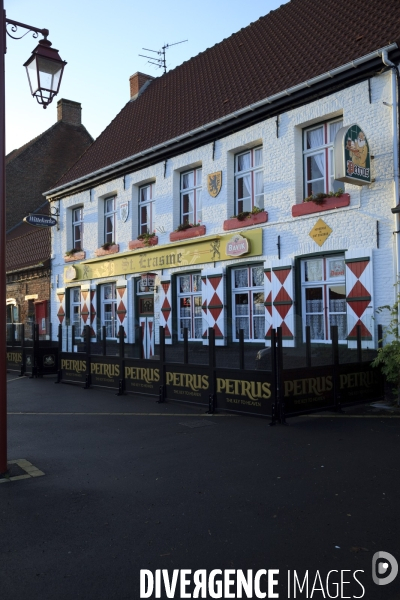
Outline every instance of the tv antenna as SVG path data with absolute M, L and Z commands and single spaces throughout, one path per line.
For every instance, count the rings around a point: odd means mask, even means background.
M 167 70 L 166 61 L 166 49 L 172 46 L 183 43 L 189 40 L 184 40 L 179 42 L 171 44 L 164 44 L 161 50 L 157 51 L 151 49 L 143 48 L 141 49 L 152 52 L 158 55 L 158 57 L 152 57 L 144 55 L 139 54 L 139 56 L 144 57 L 149 59 L 148 62 L 160 68 L 164 69 L 165 74 Z

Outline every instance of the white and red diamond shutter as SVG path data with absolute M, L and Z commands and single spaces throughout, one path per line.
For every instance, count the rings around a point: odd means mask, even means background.
M 213 328 L 215 332 L 216 345 L 224 345 L 226 337 L 225 332 L 225 276 L 222 268 L 214 268 L 203 272 L 207 279 L 207 324 L 208 328 Z
M 272 312 L 273 308 L 272 303 L 272 275 L 271 268 L 267 268 L 271 263 L 264 263 L 264 291 L 265 321 L 265 338 L 270 341 L 271 337 L 271 330 L 273 327 L 273 323 Z
M 373 311 L 374 307 L 373 298 L 373 275 L 372 250 L 358 249 L 353 249 L 345 253 L 346 275 L 347 326 L 349 346 L 355 345 L 357 338 L 357 325 L 361 327 L 362 346 L 366 347 L 371 347 L 374 342 L 374 330 Z
M 172 306 L 171 283 L 170 279 L 161 279 L 161 283 L 159 287 L 160 308 L 160 326 L 164 327 L 165 331 L 165 340 L 167 344 L 172 344 Z
M 96 303 L 97 302 L 96 298 L 97 292 L 96 288 L 90 290 L 90 317 L 91 335 L 92 337 L 96 337 Z
M 59 323 L 59 324 L 63 325 L 64 324 L 65 314 L 65 292 L 64 289 L 61 293 L 61 291 L 57 291 L 57 299 L 58 303 L 57 316 Z
M 201 277 L 202 285 L 202 334 L 203 344 L 206 345 L 208 344 L 208 326 L 209 328 L 208 319 L 208 287 L 209 283 L 205 274 L 204 270 Z
M 276 261 L 271 261 L 271 276 L 272 298 L 272 322 L 275 329 L 281 326 L 282 330 L 282 338 L 285 342 L 286 346 L 294 346 L 294 308 L 293 304 L 294 298 L 293 271 L 293 264 L 283 260 Z
M 124 285 L 117 284 L 116 288 L 117 294 L 117 307 L 116 311 L 117 315 L 117 337 L 119 334 L 119 327 L 122 326 L 124 327 L 124 337 L 127 337 L 128 328 L 127 309 L 128 304 L 127 293 L 127 288 L 126 284 Z
M 75 336 L 79 336 L 84 337 L 84 327 L 91 324 L 90 321 L 90 290 L 86 289 L 81 289 L 80 295 L 81 307 L 81 323 L 80 330 L 75 331 Z

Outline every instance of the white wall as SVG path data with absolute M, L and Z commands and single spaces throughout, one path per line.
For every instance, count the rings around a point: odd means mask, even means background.
M 315 252 L 365 247 L 373 249 L 375 308 L 392 302 L 394 295 L 394 276 L 393 251 L 395 220 L 390 210 L 395 204 L 393 193 L 393 166 L 391 128 L 391 107 L 384 104 L 391 101 L 389 73 L 371 79 L 372 99 L 369 103 L 368 83 L 364 82 L 281 115 L 278 139 L 276 135 L 276 119 L 271 119 L 216 141 L 214 161 L 212 157 L 212 143 L 168 160 L 164 178 L 164 162 L 126 176 L 125 185 L 122 177 L 96 187 L 90 192 L 86 190 L 61 200 L 60 231 L 53 229 L 52 250 L 53 287 L 63 288 L 64 252 L 72 247 L 71 218 L 71 206 L 84 205 L 84 227 L 83 244 L 87 258 L 94 258 L 94 252 L 103 242 L 102 200 L 108 195 L 117 194 L 117 208 L 121 202 L 129 201 L 130 212 L 126 224 L 117 217 L 116 241 L 120 246 L 120 253 L 127 250 L 129 241 L 136 238 L 138 231 L 138 186 L 149 181 L 155 181 L 154 223 L 160 244 L 169 244 L 169 234 L 179 223 L 179 172 L 194 166 L 203 166 L 203 222 L 209 234 L 221 233 L 224 220 L 234 215 L 234 152 L 263 143 L 265 209 L 270 217 L 264 226 L 263 255 L 259 261 L 277 258 L 277 236 L 280 235 L 282 259 Z M 366 133 L 374 159 L 371 164 L 375 183 L 361 187 L 342 184 L 351 199 L 350 206 L 342 209 L 294 218 L 290 215 L 292 205 L 303 201 L 302 128 L 310 124 L 343 114 L 344 126 L 357 122 Z M 309 236 L 309 232 L 320 216 L 334 231 L 321 249 Z M 206 184 L 207 174 L 222 170 L 222 189 L 216 199 L 208 195 Z M 51 311 L 54 332 L 58 324 L 56 296 L 54 292 Z M 379 219 L 379 250 L 377 246 L 376 223 Z

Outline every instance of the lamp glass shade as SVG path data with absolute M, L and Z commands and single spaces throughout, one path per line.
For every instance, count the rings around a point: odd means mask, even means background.
M 32 53 L 32 57 L 23 65 L 26 67 L 31 93 L 44 108 L 51 102 L 54 96 L 58 93 L 65 64 L 59 56 L 58 51 L 49 47 L 51 44 L 46 40 L 41 40 L 37 48 Z

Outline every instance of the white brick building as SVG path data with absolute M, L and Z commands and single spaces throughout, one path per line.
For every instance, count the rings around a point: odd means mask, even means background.
M 46 196 L 60 208 L 59 229 L 54 229 L 52 243 L 52 318 L 54 339 L 58 324 L 75 324 L 78 337 L 84 325 L 91 325 L 93 338 L 99 339 L 104 325 L 109 339 L 117 339 L 119 324 L 124 326 L 128 343 L 135 343 L 139 326 L 144 332 L 145 355 L 152 353 L 160 324 L 166 328 L 167 344 L 182 341 L 185 326 L 192 343 L 207 344 L 207 327 L 214 327 L 218 345 L 235 343 L 242 328 L 246 342 L 269 344 L 270 327 L 282 327 L 284 343 L 291 346 L 304 342 L 308 324 L 312 342 L 330 342 L 330 325 L 338 325 L 340 343 L 355 345 L 356 325 L 360 325 L 364 347 L 377 346 L 377 324 L 385 321 L 374 318 L 376 308 L 393 302 L 398 265 L 398 216 L 390 210 L 398 205 L 398 182 L 396 68 L 400 55 L 393 18 L 387 13 L 377 27 L 374 12 L 364 15 L 367 32 L 374 27 L 375 35 L 356 45 L 354 39 L 342 38 L 342 52 L 335 52 L 328 34 L 314 46 L 314 62 L 294 52 L 299 34 L 285 24 L 305 9 L 321 20 L 324 10 L 319 0 L 307 0 L 300 9 L 298 0 L 294 0 L 168 74 L 153 80 L 139 73 L 131 78 L 131 100 L 89 150 Z M 346 167 L 353 163 L 365 179 L 357 185 L 349 183 L 356 174 L 347 173 L 347 181 L 335 180 L 334 158 L 343 155 Z M 266 62 L 262 35 L 281 27 L 285 32 Z M 208 79 L 209 93 L 199 98 L 208 61 L 215 66 Z M 253 57 L 233 56 L 251 41 Z M 305 40 L 313 26 L 306 19 L 298 26 Z M 319 192 L 320 204 L 303 199 Z M 178 225 L 195 224 L 177 236 Z M 238 76 L 235 80 L 228 71 L 234 61 Z M 253 60 L 259 68 L 256 77 L 249 67 Z M 271 62 L 277 66 L 278 77 L 271 77 Z M 138 234 L 149 233 L 139 249 Z M 284 54 L 289 42 L 293 42 L 293 54 Z M 334 8 L 349 11 L 342 0 Z M 324 20 L 336 18 L 326 10 Z M 243 220 L 232 218 L 245 212 Z M 395 2 L 391 9 L 400 12 Z

